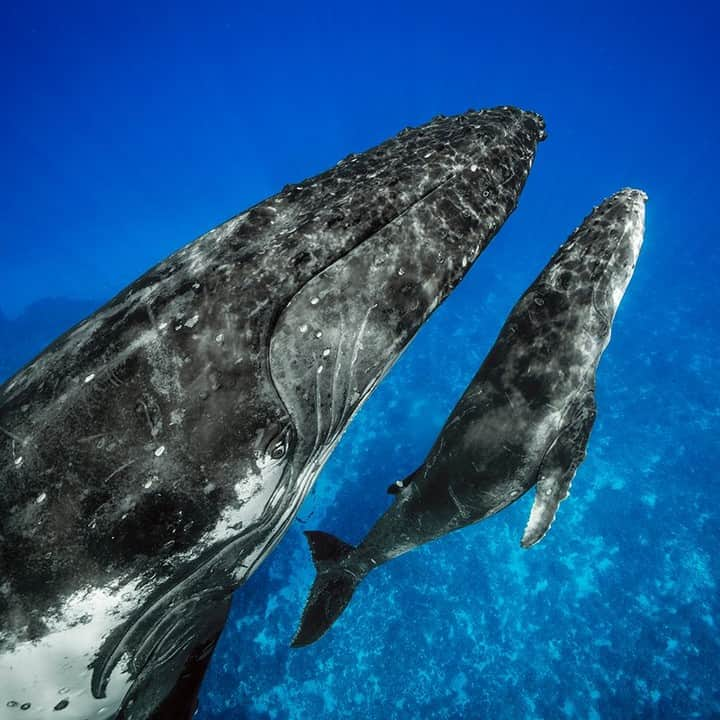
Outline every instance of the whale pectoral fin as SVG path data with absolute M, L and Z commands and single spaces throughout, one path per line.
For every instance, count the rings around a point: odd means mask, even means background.
M 587 392 L 575 406 L 570 414 L 572 421 L 561 430 L 546 452 L 538 471 L 535 498 L 521 542 L 522 548 L 528 548 L 541 540 L 548 531 L 556 515 L 559 504 L 567 497 L 577 469 L 585 458 L 587 445 L 596 414 L 594 396 L 593 392 Z
M 537 483 L 536 494 L 530 514 L 521 542 L 522 548 L 528 548 L 540 541 L 548 531 L 556 515 L 559 503 L 568 496 L 574 471 L 571 475 L 546 477 Z
M 231 595 L 220 588 L 216 594 L 206 593 L 199 596 L 194 611 L 188 604 L 184 605 L 187 623 L 173 626 L 157 644 L 157 649 L 140 671 L 124 698 L 121 708 L 117 714 L 112 716 L 114 720 L 191 720 L 197 709 L 201 685 L 230 609 Z
M 191 720 L 197 711 L 200 688 L 214 650 L 220 635 L 219 634 L 194 649 L 187 661 L 181 675 L 172 691 L 153 712 L 148 720 Z M 125 716 L 121 715 L 117 720 L 121 720 Z

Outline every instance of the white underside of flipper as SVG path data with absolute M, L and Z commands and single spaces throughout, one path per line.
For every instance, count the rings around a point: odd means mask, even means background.
M 521 541 L 521 547 L 528 548 L 540 541 L 546 535 L 555 519 L 560 502 L 568 497 L 572 478 L 565 484 L 558 478 L 549 478 L 538 482 L 534 502 Z

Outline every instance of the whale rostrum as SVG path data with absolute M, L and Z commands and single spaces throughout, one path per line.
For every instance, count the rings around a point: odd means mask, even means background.
M 318 575 L 311 590 L 293 646 L 310 644 L 324 634 L 346 607 L 357 585 L 372 569 L 420 545 L 495 514 L 536 486 L 535 498 L 521 542 L 526 549 L 541 540 L 552 524 L 560 502 L 567 497 L 576 470 L 585 458 L 588 439 L 596 416 L 595 377 L 600 358 L 609 341 L 613 319 L 632 275 L 643 240 L 646 195 L 641 191 L 625 188 L 604 201 L 577 228 L 514 307 L 485 360 L 448 419 L 423 464 L 408 477 L 390 486 L 394 501 L 357 548 L 319 531 L 306 533 Z
M 190 243 L 147 272 L 99 310 L 57 340 L 0 388 L 0 720 L 57 717 L 136 720 L 191 717 L 205 667 L 225 620 L 232 591 L 245 581 L 281 538 L 347 424 L 426 319 L 453 289 L 514 209 L 545 131 L 539 115 L 508 106 L 436 119 L 360 154 L 347 157 L 333 169 L 283 190 Z

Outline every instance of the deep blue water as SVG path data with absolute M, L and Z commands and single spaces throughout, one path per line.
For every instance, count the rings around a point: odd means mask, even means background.
M 605 3 L 591 11 L 557 3 L 448 4 L 441 7 L 387 3 L 340 10 L 333 5 L 253 7 L 209 2 L 199 7 L 70 4 L 7 8 L 1 30 L 0 205 L 0 373 L 4 378 L 62 331 L 170 251 L 263 197 L 433 116 L 509 102 L 543 113 L 549 128 L 517 210 L 451 298 L 435 314 L 356 418 L 279 548 L 235 596 L 233 611 L 206 678 L 198 718 L 703 718 L 720 716 L 719 494 L 715 471 L 720 448 L 720 261 L 716 170 L 719 166 L 717 10 L 703 4 Z M 527 552 L 518 546 L 532 499 L 529 495 L 494 518 L 405 555 L 369 576 L 331 632 L 307 650 L 288 649 L 314 574 L 301 530 L 316 527 L 357 543 L 388 503 L 385 487 L 420 464 L 442 424 L 486 354 L 510 308 L 559 245 L 597 202 L 626 184 L 648 192 L 646 242 L 598 374 L 598 415 L 588 454 L 547 538 Z

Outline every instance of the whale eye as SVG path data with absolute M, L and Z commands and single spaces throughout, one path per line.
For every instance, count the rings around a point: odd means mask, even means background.
M 265 452 L 266 457 L 271 461 L 278 462 L 286 458 L 291 448 L 293 437 L 293 425 L 287 424 L 277 433 L 271 438 L 266 447 Z
M 279 460 L 283 458 L 287 451 L 287 446 L 283 438 L 276 442 L 272 449 L 270 453 L 270 457 L 275 460 Z

